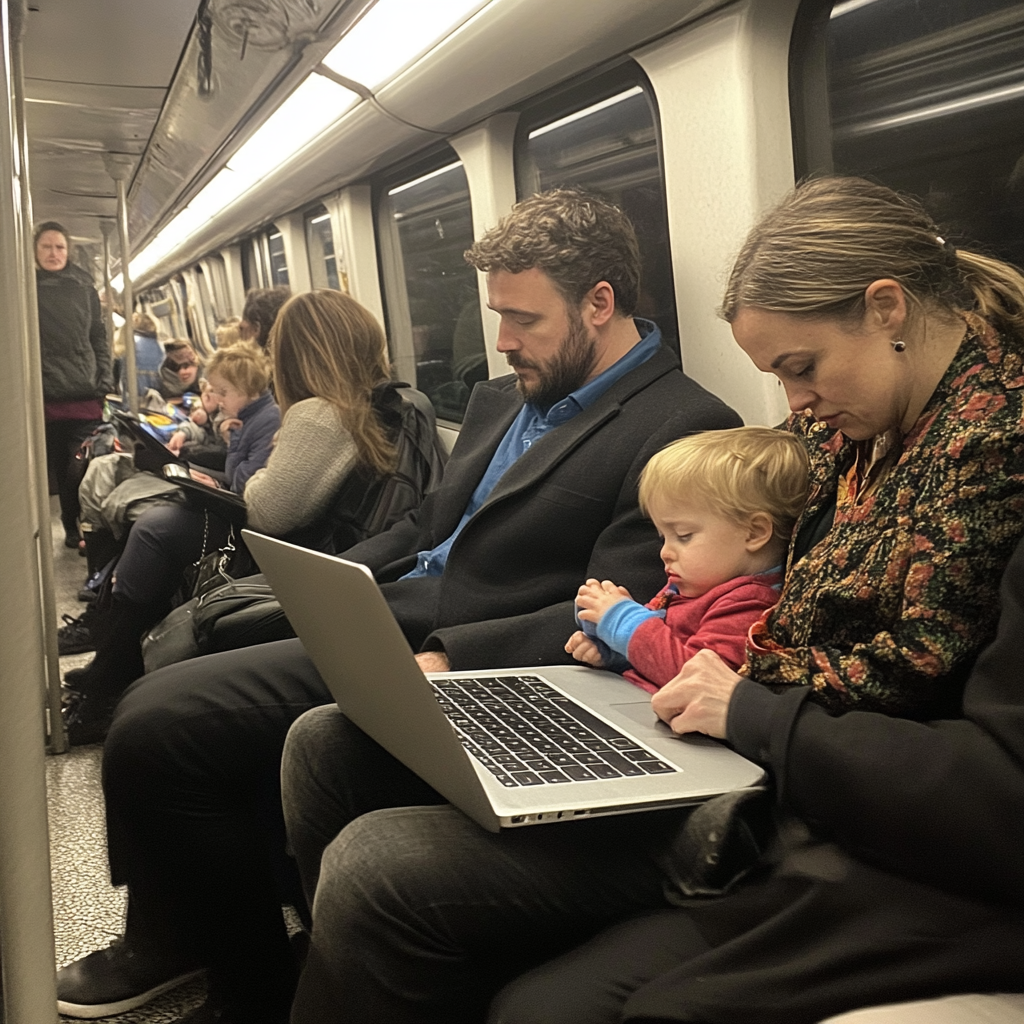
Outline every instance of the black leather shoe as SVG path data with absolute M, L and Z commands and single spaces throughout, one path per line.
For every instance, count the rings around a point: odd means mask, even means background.
M 123 1013 L 143 1005 L 160 995 L 201 975 L 201 970 L 170 962 L 165 958 L 133 949 L 121 936 L 108 947 L 90 954 L 68 965 L 57 973 L 58 1011 L 62 1014 L 81 1019 L 94 1019 Z

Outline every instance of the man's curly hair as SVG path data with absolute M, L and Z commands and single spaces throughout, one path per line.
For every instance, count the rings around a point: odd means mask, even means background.
M 547 274 L 570 304 L 577 308 L 587 293 L 599 282 L 607 281 L 614 290 L 617 314 L 630 317 L 637 307 L 640 278 L 640 259 L 638 243 L 632 224 L 620 208 L 597 196 L 577 189 L 555 189 L 521 200 L 499 224 L 488 232 L 465 253 L 466 261 L 482 272 L 501 270 L 514 274 L 535 268 Z

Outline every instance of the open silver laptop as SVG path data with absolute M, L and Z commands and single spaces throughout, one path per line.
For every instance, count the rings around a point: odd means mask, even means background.
M 692 804 L 728 791 L 759 785 L 763 770 L 719 743 L 702 736 L 677 737 L 651 712 L 649 695 L 613 673 L 570 665 L 424 674 L 368 568 L 245 530 L 243 537 L 341 710 L 370 736 L 474 820 L 489 830 Z

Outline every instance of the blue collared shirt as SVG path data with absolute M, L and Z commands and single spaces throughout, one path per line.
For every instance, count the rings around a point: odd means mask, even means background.
M 501 441 L 487 469 L 476 488 L 458 525 L 452 535 L 432 550 L 418 552 L 416 568 L 401 578 L 425 576 L 439 576 L 443 573 L 451 547 L 469 519 L 481 508 L 504 473 L 534 444 L 547 433 L 570 420 L 595 402 L 617 381 L 652 357 L 661 345 L 661 330 L 651 321 L 635 318 L 634 322 L 642 340 L 609 368 L 551 407 L 546 414 L 529 402 L 524 405 Z

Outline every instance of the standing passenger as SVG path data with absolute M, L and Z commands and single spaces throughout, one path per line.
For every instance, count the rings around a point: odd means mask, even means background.
M 79 547 L 77 480 L 69 473 L 70 463 L 81 442 L 102 422 L 103 398 L 113 387 L 110 348 L 97 294 L 87 273 L 69 261 L 70 243 L 66 230 L 56 221 L 40 223 L 35 232 L 36 277 L 46 433 L 47 468 L 57 483 L 66 547 Z

